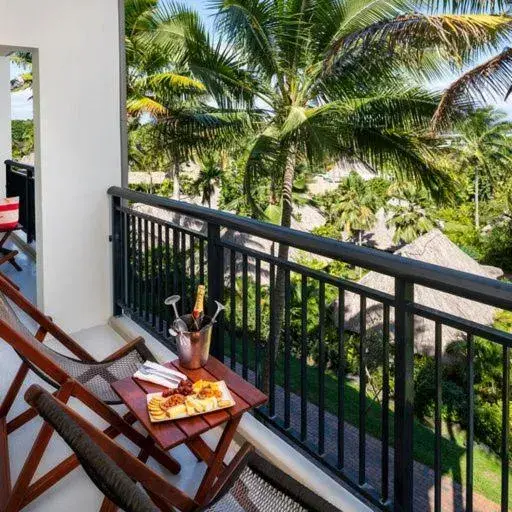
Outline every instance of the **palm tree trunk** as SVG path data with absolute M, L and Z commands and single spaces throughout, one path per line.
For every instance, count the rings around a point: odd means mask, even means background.
M 274 346 L 274 353 L 277 358 L 281 334 L 282 326 L 284 315 L 286 269 L 280 266 L 277 269 L 274 285 L 273 301 L 271 315 L 270 330 L 267 347 L 267 351 L 263 371 L 263 383 L 265 391 L 268 391 L 269 384 L 268 379 L 270 364 L 274 363 L 270 359 L 270 347 Z M 284 172 L 282 195 L 282 209 L 281 226 L 286 227 L 291 227 L 292 213 L 293 208 L 292 199 L 292 193 L 296 162 L 296 146 L 292 143 L 286 162 Z M 278 258 L 284 261 L 288 261 L 289 255 L 289 246 L 280 243 L 278 251 Z
M 180 199 L 180 183 L 179 179 L 180 167 L 180 163 L 178 158 L 174 156 L 173 161 L 173 191 L 172 198 L 178 200 Z
M 480 228 L 480 222 L 479 199 L 479 185 L 480 177 L 478 168 L 476 168 L 475 173 L 475 189 L 474 193 L 475 211 L 475 226 L 478 231 Z

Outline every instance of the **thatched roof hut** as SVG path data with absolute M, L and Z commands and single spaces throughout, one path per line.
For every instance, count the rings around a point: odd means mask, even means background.
M 462 271 L 485 277 L 496 278 L 498 274 L 497 269 L 481 265 L 449 240 L 441 231 L 435 229 L 395 252 L 397 255 Z M 415 301 L 421 305 L 428 306 L 467 320 L 476 320 L 480 323 L 487 325 L 493 324 L 496 308 L 421 286 L 415 286 Z M 434 353 L 434 322 L 416 316 L 415 321 L 415 352 L 431 355 Z M 358 333 L 360 329 L 360 299 L 358 295 L 347 292 L 345 303 L 345 316 L 346 328 L 350 331 Z M 375 272 L 370 272 L 359 281 L 359 283 L 375 290 L 394 295 L 394 278 Z M 381 304 L 371 300 L 367 300 L 367 329 L 369 333 L 382 334 L 383 308 Z M 462 337 L 463 333 L 454 329 L 443 326 L 443 348 L 453 341 Z M 390 315 L 391 337 L 394 330 L 394 313 L 392 309 Z

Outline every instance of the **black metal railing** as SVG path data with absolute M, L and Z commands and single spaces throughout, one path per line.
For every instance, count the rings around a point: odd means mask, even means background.
M 34 166 L 21 163 L 10 160 L 5 160 L 6 170 L 6 197 L 20 197 L 20 215 L 19 222 L 22 226 L 27 238 L 27 243 L 32 243 L 36 239 L 35 226 L 35 196 L 34 173 Z
M 114 314 L 126 313 L 172 349 L 174 339 L 167 333 L 172 313 L 162 305 L 166 295 L 177 293 L 183 297 L 182 312 L 189 310 L 197 283 L 207 283 L 209 302 L 220 298 L 227 306 L 226 314 L 215 329 L 212 351 L 215 355 L 269 395 L 269 403 L 256 414 L 319 463 L 360 492 L 377 507 L 402 511 L 425 509 L 440 511 L 445 504 L 442 477 L 450 471 L 454 482 L 450 500 L 456 503 L 454 509 L 473 510 L 475 425 L 475 338 L 482 339 L 502 348 L 502 403 L 499 460 L 501 476 L 501 510 L 509 510 L 509 403 L 511 334 L 462 317 L 459 313 L 431 309 L 414 301 L 414 291 L 420 286 L 505 310 L 512 310 L 512 286 L 505 283 L 241 217 L 148 194 L 112 187 L 114 294 Z M 463 333 L 465 341 L 464 374 L 467 419 L 465 446 L 457 445 L 461 465 L 459 477 L 445 465 L 448 457 L 454 451 L 443 433 L 442 409 L 444 380 L 443 328 Z M 432 324 L 435 410 L 432 429 L 419 424 L 414 412 L 415 335 L 418 320 Z M 380 273 L 392 280 L 394 293 L 388 293 L 337 276 L 336 266 L 341 262 Z M 314 269 L 313 265 L 299 264 L 300 254 L 294 253 L 294 261 L 276 258 L 274 244 L 283 244 L 321 259 L 329 271 Z M 434 454 L 432 463 L 422 460 L 421 450 Z

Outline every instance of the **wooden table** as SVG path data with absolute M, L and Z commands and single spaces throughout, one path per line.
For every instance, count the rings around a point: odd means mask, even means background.
M 146 394 L 162 391 L 163 387 L 129 377 L 113 383 L 112 387 L 141 424 L 145 427 L 150 438 L 163 450 L 167 451 L 183 443 L 189 448 L 199 461 L 204 461 L 208 467 L 194 500 L 204 505 L 214 489 L 220 486 L 236 468 L 237 463 L 243 458 L 244 453 L 239 452 L 227 467 L 224 463 L 224 458 L 231 443 L 243 414 L 251 409 L 263 405 L 267 400 L 267 396 L 231 370 L 215 358 L 210 357 L 206 367 L 196 370 L 187 370 L 179 365 L 178 360 L 165 364 L 168 368 L 174 368 L 186 375 L 193 382 L 203 379 L 212 381 L 225 380 L 236 404 L 230 408 L 188 418 L 159 423 L 151 423 L 147 408 Z M 210 449 L 200 437 L 203 433 L 224 424 L 223 432 L 215 450 Z M 138 456 L 142 460 L 147 459 L 147 454 L 142 453 Z

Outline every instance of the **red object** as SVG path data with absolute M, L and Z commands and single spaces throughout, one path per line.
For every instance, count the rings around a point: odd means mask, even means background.
M 18 226 L 19 216 L 19 197 L 13 197 L 11 198 L 7 198 L 0 201 L 0 230 L 7 230 L 16 228 Z

